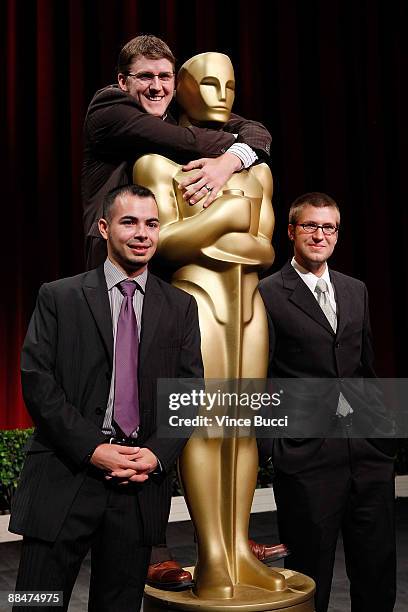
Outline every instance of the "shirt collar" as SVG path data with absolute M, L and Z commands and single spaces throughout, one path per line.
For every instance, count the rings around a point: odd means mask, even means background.
M 329 289 L 329 293 L 334 294 L 331 283 L 329 270 L 326 262 L 325 266 L 325 270 L 323 274 L 319 277 L 314 274 L 306 269 L 297 262 L 293 256 L 291 264 L 296 271 L 305 283 L 314 294 L 317 282 L 321 278 L 325 280 L 327 284 Z
M 110 261 L 108 257 L 104 263 L 104 273 L 107 285 L 108 291 L 109 291 L 115 286 L 122 281 L 128 279 L 127 275 Z M 145 292 L 146 285 L 148 273 L 147 267 L 141 274 L 136 277 L 128 280 L 133 280 L 139 286 L 143 293 Z

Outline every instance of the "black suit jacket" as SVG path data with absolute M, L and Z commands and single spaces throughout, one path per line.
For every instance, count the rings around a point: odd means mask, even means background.
M 97 445 L 106 440 L 101 430 L 110 387 L 113 353 L 113 335 L 108 293 L 102 266 L 89 272 L 43 285 L 40 290 L 35 311 L 31 320 L 22 351 L 22 383 L 25 402 L 36 426 L 13 503 L 10 531 L 51 541 L 55 539 L 87 472 L 86 459 Z M 145 483 L 135 486 L 143 520 L 145 543 L 150 544 L 162 539 L 170 507 L 170 483 L 167 474 L 185 444 L 185 440 L 158 438 L 156 428 L 156 378 L 199 377 L 203 376 L 197 309 L 192 297 L 149 274 L 144 299 L 139 364 L 139 385 L 141 420 L 139 437 L 141 446 L 149 447 L 159 459 L 163 468 L 163 476 L 157 480 L 151 478 Z
M 339 379 L 339 386 L 333 384 L 327 397 L 316 397 L 304 406 L 310 410 L 308 417 L 316 416 L 316 422 L 321 424 L 322 431 L 329 431 L 331 418 L 335 415 L 340 389 L 354 409 L 353 421 L 357 431 L 364 431 L 373 415 L 378 421 L 379 431 L 390 433 L 390 425 L 380 398 L 376 393 L 376 386 L 372 387 L 373 396 L 369 402 L 361 394 L 361 386 L 356 382 L 355 386 L 348 384 L 341 388 L 341 379 L 374 378 L 372 338 L 369 317 L 367 288 L 361 281 L 330 269 L 330 277 L 335 289 L 338 323 L 335 334 L 316 299 L 289 262 L 279 271 L 260 282 L 260 291 L 268 313 L 270 336 L 269 377 L 274 378 L 306 378 Z M 395 440 L 375 440 L 375 444 L 391 454 L 395 451 Z M 261 440 L 261 448 L 268 453 L 271 447 Z M 367 413 L 367 405 L 372 411 L 371 415 Z M 304 441 L 312 449 L 311 441 Z
M 185 163 L 194 159 L 204 157 L 217 157 L 227 150 L 236 140 L 232 134 L 238 134 L 238 141 L 245 142 L 256 151 L 260 159 L 269 158 L 271 136 L 264 126 L 257 122 L 247 120 L 233 114 L 221 131 L 211 130 L 195 127 L 184 127 L 176 125 L 169 113 L 164 121 L 141 110 L 132 97 L 117 86 L 111 85 L 97 92 L 89 105 L 84 126 L 84 149 L 82 173 L 82 197 L 84 212 L 84 229 L 86 238 L 100 238 L 97 222 L 102 215 L 102 207 L 104 196 L 113 188 L 132 182 L 132 169 L 135 162 L 140 156 L 150 153 L 157 153 L 169 158 L 178 163 Z M 97 247 L 91 240 L 87 240 L 88 265 L 91 259 L 89 249 Z M 93 258 L 102 262 L 102 253 Z M 105 257 L 107 249 L 101 249 Z

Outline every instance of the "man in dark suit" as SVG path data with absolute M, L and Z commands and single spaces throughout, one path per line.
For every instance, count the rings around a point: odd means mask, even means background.
M 185 127 L 178 125 L 168 110 L 175 91 L 175 57 L 165 42 L 152 35 L 143 35 L 130 40 L 121 50 L 118 60 L 117 85 L 110 85 L 96 92 L 88 108 L 84 126 L 84 147 L 82 177 L 82 193 L 86 247 L 87 270 L 103 262 L 106 256 L 106 245 L 100 238 L 98 227 L 104 195 L 117 186 L 132 182 L 132 166 L 140 156 L 149 153 L 158 153 L 178 163 L 186 163 L 185 169 L 198 169 L 193 178 L 186 178 L 182 186 L 185 190 L 186 197 L 192 205 L 206 196 L 206 206 L 214 200 L 219 190 L 234 172 L 252 165 L 256 160 L 269 158 L 271 136 L 264 126 L 257 122 L 247 120 L 233 114 L 221 131 L 200 128 L 193 126 Z M 193 158 L 194 162 L 187 164 Z
M 161 377 L 203 377 L 197 309 L 194 299 L 148 273 L 147 265 L 156 250 L 159 233 L 158 211 L 153 193 L 143 187 L 131 185 L 115 189 L 105 198 L 103 218 L 99 220 L 99 230 L 107 242 L 108 256 L 103 266 L 89 272 L 43 285 L 40 290 L 35 311 L 31 320 L 22 352 L 22 384 L 26 404 L 36 426 L 13 504 L 10 529 L 24 536 L 16 590 L 63 591 L 65 611 L 83 557 L 91 547 L 92 559 L 89 610 L 129 612 L 139 609 L 152 545 L 163 538 L 169 513 L 171 492 L 170 469 L 183 448 L 185 440 L 158 437 L 156 425 L 156 380 Z
M 391 440 L 377 440 L 353 438 L 349 434 L 353 421 L 364 421 L 364 415 L 359 415 L 357 405 L 346 386 L 333 397 L 336 380 L 327 397 L 319 397 L 310 409 L 310 419 L 313 410 L 319 414 L 326 427 L 332 425 L 332 432 L 324 439 L 275 439 L 270 446 L 275 473 L 274 488 L 277 507 L 280 536 L 289 546 L 292 553 L 285 566 L 312 576 L 316 582 L 316 612 L 326 612 L 328 607 L 338 533 L 342 531 L 350 590 L 352 612 L 392 612 L 395 600 L 395 554 L 393 458 L 395 443 Z M 336 245 L 340 220 L 339 208 L 333 199 L 323 193 L 310 193 L 299 197 L 290 208 L 288 233 L 294 247 L 294 258 L 279 271 L 261 282 L 260 289 L 268 313 L 270 326 L 270 377 L 346 379 L 375 376 L 373 368 L 373 354 L 366 287 L 362 282 L 329 269 L 327 263 Z

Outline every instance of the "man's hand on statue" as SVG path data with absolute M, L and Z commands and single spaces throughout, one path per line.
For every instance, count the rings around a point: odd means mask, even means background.
M 217 158 L 203 158 L 196 160 L 190 162 L 182 168 L 183 171 L 200 170 L 196 173 L 181 181 L 179 185 L 182 191 L 184 199 L 192 206 L 205 198 L 203 204 L 203 208 L 207 208 L 215 199 L 219 191 L 235 172 L 241 170 L 242 166 L 242 162 L 237 156 L 232 153 L 227 152 Z

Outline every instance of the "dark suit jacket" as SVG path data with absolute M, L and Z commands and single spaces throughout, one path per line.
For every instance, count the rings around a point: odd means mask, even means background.
M 341 380 L 361 377 L 374 378 L 372 338 L 369 317 L 367 289 L 361 281 L 332 270 L 330 275 L 335 291 L 337 305 L 338 325 L 335 334 L 316 299 L 289 262 L 280 271 L 261 281 L 259 288 L 268 314 L 270 333 L 270 358 L 269 377 L 274 378 L 310 378 L 339 379 L 340 386 L 333 385 L 327 397 L 315 397 L 309 404 L 310 408 L 309 417 L 313 417 L 313 411 L 326 432 L 330 427 L 330 419 L 335 415 L 338 401 L 338 391 L 342 390 L 354 410 L 353 421 L 358 429 L 363 431 L 374 414 L 378 420 L 380 431 L 389 432 L 389 423 L 384 412 L 384 408 L 373 387 L 373 401 L 367 402 L 367 397 L 360 397 L 359 385 L 346 384 L 342 389 Z M 377 440 L 376 444 L 393 454 L 395 446 L 394 440 Z M 261 449 L 268 452 L 265 442 L 261 442 Z M 367 415 L 367 405 L 374 411 Z
M 110 387 L 113 353 L 113 338 L 109 299 L 102 266 L 89 272 L 43 285 L 40 289 L 36 307 L 29 326 L 22 353 L 22 382 L 25 401 L 36 427 L 13 503 L 10 530 L 23 535 L 54 541 L 87 472 L 86 458 L 105 438 L 101 430 Z M 145 483 L 134 487 L 139 500 L 144 529 L 145 543 L 150 544 L 162 539 L 170 507 L 170 484 L 167 474 L 185 444 L 185 439 L 159 439 L 156 432 L 156 379 L 162 378 L 203 376 L 197 309 L 192 297 L 149 274 L 144 299 L 139 364 L 139 385 L 141 418 L 139 444 L 150 448 L 159 459 L 164 471 L 158 480 L 151 478 Z
M 141 110 L 132 97 L 117 86 L 111 85 L 97 92 L 89 105 L 84 126 L 84 150 L 82 174 L 82 196 L 84 212 L 84 228 L 86 237 L 100 237 L 97 222 L 101 215 L 104 196 L 113 188 L 132 182 L 132 167 L 138 157 L 150 153 L 158 153 L 179 163 L 184 163 L 200 157 L 215 157 L 220 155 L 236 141 L 232 134 L 239 134 L 238 141 L 244 142 L 253 148 L 261 159 L 269 156 L 271 137 L 268 131 L 259 123 L 233 115 L 222 131 L 211 130 L 195 127 L 182 127 L 177 125 L 169 114 L 165 121 Z

